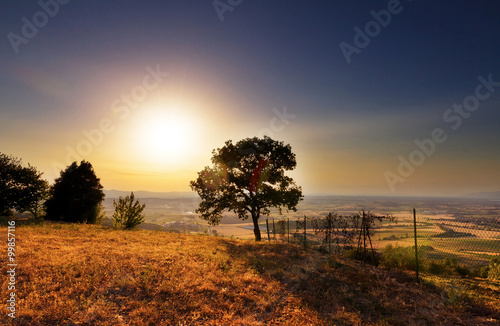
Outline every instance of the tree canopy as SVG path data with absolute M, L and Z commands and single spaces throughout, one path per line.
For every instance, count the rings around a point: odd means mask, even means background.
M 295 211 L 298 203 L 303 197 L 301 188 L 295 184 L 293 179 L 285 175 L 285 171 L 293 170 L 296 166 L 296 158 L 290 146 L 266 136 L 262 138 L 247 138 L 233 144 L 231 140 L 227 141 L 223 147 L 213 151 L 212 167 L 206 167 L 198 173 L 198 178 L 190 183 L 192 190 L 197 192 L 202 200 L 196 212 L 211 225 L 216 225 L 221 221 L 223 211 L 231 211 L 237 214 L 239 218 L 246 219 L 250 216 L 253 222 L 256 241 L 261 241 L 261 235 L 258 222 L 261 215 L 269 215 L 271 207 L 279 208 L 280 213 L 282 208 Z
M 101 204 L 105 196 L 102 190 L 102 186 L 94 171 L 91 163 L 82 160 L 79 166 L 76 161 L 60 173 L 60 177 L 56 179 L 54 184 L 50 190 L 50 198 L 45 202 L 47 219 L 94 224 L 98 222 L 101 216 L 102 205 Z
M 0 153 L 0 215 L 9 215 L 11 210 L 15 210 L 21 213 L 27 211 L 31 213 L 34 217 L 39 217 L 42 209 L 42 203 L 48 193 L 48 182 L 41 177 L 43 173 L 39 172 L 36 168 L 30 165 L 24 167 L 20 159 Z

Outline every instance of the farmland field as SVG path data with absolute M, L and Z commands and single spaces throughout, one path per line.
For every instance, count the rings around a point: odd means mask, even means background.
M 390 215 L 395 217 L 397 221 L 388 221 L 376 222 L 372 230 L 371 240 L 374 249 L 379 250 L 389 244 L 401 246 L 414 246 L 413 207 L 417 213 L 417 235 L 418 245 L 424 245 L 433 249 L 427 251 L 426 257 L 433 259 L 454 258 L 459 262 L 472 265 L 487 264 L 491 257 L 500 254 L 500 201 L 448 198 L 397 198 L 373 197 L 307 196 L 299 205 L 296 212 L 283 211 L 281 215 L 273 209 L 268 220 L 271 240 L 278 239 L 287 240 L 288 236 L 282 237 L 273 235 L 273 230 L 278 231 L 277 222 L 281 220 L 290 221 L 284 225 L 287 235 L 289 226 L 292 239 L 294 233 L 301 234 L 303 229 L 297 230 L 297 221 L 302 222 L 305 215 L 309 221 L 315 218 L 324 218 L 328 213 L 333 212 L 342 215 L 358 214 L 363 210 L 379 215 Z M 226 213 L 218 226 L 210 226 L 195 213 L 199 202 L 199 198 L 154 199 L 140 199 L 146 206 L 145 214 L 148 228 L 155 228 L 185 233 L 206 233 L 224 237 L 240 239 L 254 239 L 252 220 L 242 220 L 232 213 Z M 268 240 L 265 216 L 259 221 L 263 240 Z M 105 205 L 108 216 L 112 214 L 112 199 L 106 199 Z M 310 222 L 307 222 L 307 237 L 311 240 L 315 239 Z

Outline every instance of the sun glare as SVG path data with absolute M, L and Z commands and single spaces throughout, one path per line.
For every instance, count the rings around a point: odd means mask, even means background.
M 193 152 L 193 143 L 195 131 L 195 122 L 186 114 L 181 111 L 167 108 L 158 108 L 146 111 L 138 121 L 139 125 L 138 140 L 137 145 L 142 157 L 151 163 L 156 163 L 161 164 L 165 163 L 182 165 L 182 161 L 188 158 Z

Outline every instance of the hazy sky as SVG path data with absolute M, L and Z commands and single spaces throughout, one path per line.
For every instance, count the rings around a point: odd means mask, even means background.
M 307 193 L 395 195 L 454 195 L 472 192 L 500 190 L 500 1 L 366 1 L 252 1 L 248 0 L 194 1 L 171 0 L 155 1 L 96 1 L 42 0 L 38 1 L 1 1 L 0 9 L 0 152 L 14 155 L 39 168 L 50 182 L 72 161 L 85 159 L 91 162 L 106 189 L 166 191 L 189 191 L 189 183 L 203 167 L 210 164 L 211 151 L 230 139 L 234 140 L 266 134 L 290 144 L 297 156 L 298 168 L 291 174 Z

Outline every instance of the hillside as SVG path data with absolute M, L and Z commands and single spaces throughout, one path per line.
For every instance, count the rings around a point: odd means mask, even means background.
M 497 325 L 500 314 L 498 303 L 488 301 L 487 295 L 498 296 L 498 288 L 487 288 L 484 301 L 476 301 L 433 286 L 416 284 L 409 275 L 386 270 L 339 257 L 329 257 L 318 252 L 284 244 L 259 243 L 198 235 L 190 235 L 140 230 L 134 231 L 118 231 L 98 225 L 44 224 L 16 228 L 17 294 L 17 325 L 431 325 Z M 1 264 L 1 298 L 7 298 L 7 264 Z M 5 301 L 0 306 L 2 323 L 11 322 L 7 315 Z M 1 234 L 7 234 L 7 228 L 2 227 Z M 3 252 L 7 252 L 6 242 L 3 242 Z

